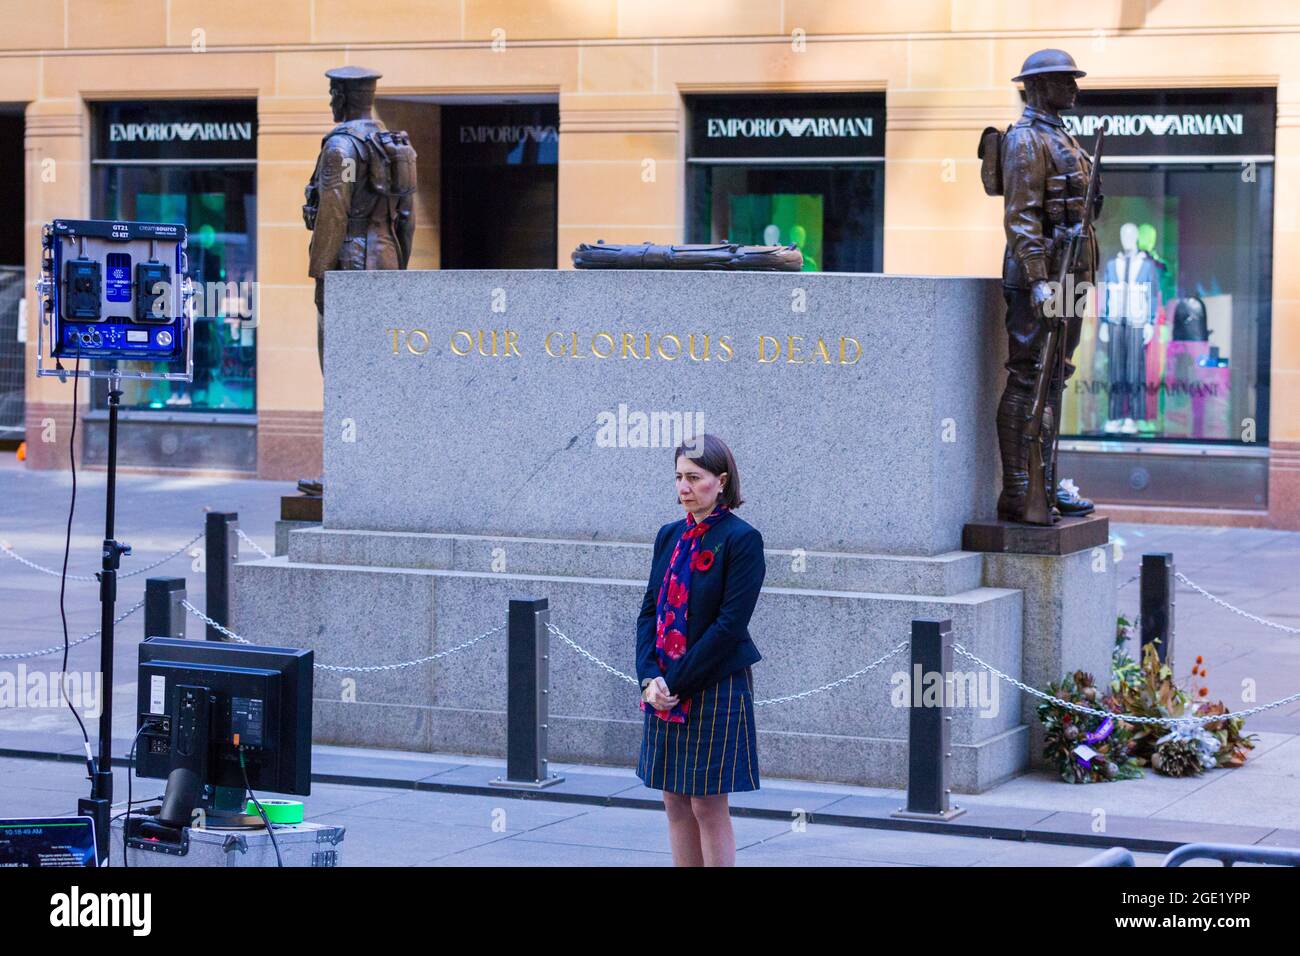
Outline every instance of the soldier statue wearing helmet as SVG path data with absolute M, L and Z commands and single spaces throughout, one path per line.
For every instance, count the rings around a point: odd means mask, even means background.
M 1043 344 L 1051 323 L 1060 319 L 1047 316 L 1070 226 L 1083 222 L 1082 211 L 1093 159 L 1065 128 L 1059 112 L 1073 107 L 1078 90 L 1075 79 L 1085 75 L 1065 51 L 1046 48 L 1030 55 L 1014 81 L 1024 81 L 1026 105 L 1021 118 L 1004 132 L 989 128 L 980 142 L 986 192 L 1004 195 L 1004 225 L 1006 237 L 1002 282 L 1007 307 L 1008 375 L 996 417 L 1003 471 L 1002 490 L 997 504 L 998 518 L 1023 522 L 1029 482 L 1029 441 L 1040 439 L 1049 450 L 1059 429 L 1063 387 L 1075 367 L 1070 360 L 1080 338 L 1082 319 L 1074 305 L 1075 291 L 1063 289 L 1065 324 L 1064 363 L 1053 370 L 1039 439 L 1030 439 L 1028 426 Z M 1051 518 L 1092 512 L 1092 503 L 1058 488 L 1051 454 L 1044 452 L 1047 501 L 1052 503 Z M 1089 224 L 1070 270 L 1076 291 L 1090 289 L 1098 260 L 1096 237 Z M 1099 192 L 1093 214 L 1100 209 Z
M 406 269 L 410 256 L 414 229 L 413 206 L 416 154 L 405 131 L 388 131 L 372 114 L 378 71 L 349 65 L 325 72 L 330 81 L 331 108 L 336 125 L 324 138 L 315 169 L 305 191 L 304 222 L 312 234 L 309 252 L 309 274 L 315 281 L 315 299 L 318 315 L 318 354 L 323 372 L 324 273 L 333 270 Z

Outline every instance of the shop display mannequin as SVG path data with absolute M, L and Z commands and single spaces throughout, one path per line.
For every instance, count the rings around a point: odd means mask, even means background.
M 1146 361 L 1145 348 L 1153 336 L 1156 304 L 1156 269 L 1154 260 L 1138 248 L 1138 226 L 1133 223 L 1124 223 L 1120 231 L 1121 251 L 1106 262 L 1101 291 L 1099 341 L 1108 344 L 1109 390 L 1109 410 L 1105 432 L 1136 434 L 1138 421 L 1146 418 Z

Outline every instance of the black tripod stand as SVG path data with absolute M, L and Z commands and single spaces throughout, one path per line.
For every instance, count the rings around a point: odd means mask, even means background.
M 113 797 L 112 757 L 112 707 L 114 632 L 114 619 L 117 574 L 122 556 L 131 553 L 130 546 L 114 540 L 116 458 L 117 446 L 118 412 L 121 397 L 120 380 L 115 370 L 109 378 L 108 401 L 109 419 L 105 527 L 102 555 L 102 569 L 97 575 L 100 585 L 101 616 L 100 659 L 103 693 L 102 707 L 99 719 L 99 755 L 91 760 L 91 796 L 78 800 L 78 814 L 94 818 L 97 856 L 102 866 L 109 860 L 111 816 Z

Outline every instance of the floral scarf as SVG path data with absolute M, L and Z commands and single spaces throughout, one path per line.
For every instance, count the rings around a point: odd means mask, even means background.
M 694 572 L 707 572 L 714 562 L 714 551 L 700 548 L 701 540 L 708 529 L 719 522 L 730 511 L 725 504 L 719 506 L 701 522 L 696 521 L 694 514 L 688 513 L 686 530 L 675 547 L 657 597 L 656 648 L 660 671 L 666 673 L 669 660 L 678 660 L 686 651 L 687 618 L 691 583 Z M 642 701 L 640 707 L 667 722 L 684 723 L 690 711 L 691 699 L 681 700 L 670 710 L 661 711 Z

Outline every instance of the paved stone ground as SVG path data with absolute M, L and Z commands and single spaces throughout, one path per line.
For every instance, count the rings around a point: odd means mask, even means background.
M 309 821 L 346 827 L 342 849 L 343 866 L 670 866 L 666 819 L 661 811 L 479 796 L 325 784 L 314 786 L 312 795 L 305 799 Z M 786 821 L 738 817 L 733 820 L 739 866 L 1072 866 L 1099 853 L 1099 849 L 811 824 L 798 832 Z M 84 769 L 77 764 L 0 758 L 0 817 L 67 814 L 85 792 Z M 136 781 L 135 799 L 161 794 L 161 781 Z M 115 772 L 115 797 L 124 802 L 126 794 L 125 771 Z M 1158 866 L 1160 854 L 1136 853 L 1135 858 L 1140 866 Z
M 1027 774 L 981 795 L 958 797 L 969 805 L 1040 808 L 1175 820 L 1300 828 L 1300 701 L 1251 719 L 1247 729 L 1260 735 L 1260 745 L 1244 768 L 1181 781 L 1153 776 L 1108 786 L 1069 787 L 1044 774 Z M 1295 583 L 1300 534 L 1265 530 L 1115 524 L 1113 534 L 1122 543 L 1121 585 L 1136 573 L 1142 551 L 1173 551 L 1178 569 L 1211 592 L 1268 620 L 1300 627 L 1300 590 Z M 120 475 L 116 536 L 136 549 L 123 565 L 124 573 L 165 556 L 202 529 L 204 509 L 239 512 L 240 525 L 270 552 L 279 496 L 295 490 L 286 482 Z M 1253 682 L 1256 701 L 1266 702 L 1300 691 L 1300 639 L 1243 619 L 1180 587 L 1177 599 L 1175 657 L 1181 678 L 1197 653 L 1206 659 L 1212 693 L 1240 710 L 1243 682 Z M 505 860 L 508 843 L 567 847 L 565 863 L 595 853 L 611 864 L 638 858 L 637 846 L 667 854 L 662 816 L 646 810 L 555 805 L 546 809 L 562 817 L 480 840 L 458 830 L 475 824 L 448 823 L 447 841 L 412 863 L 455 854 L 464 862 Z M 923 845 L 984 846 L 967 850 L 970 862 L 1036 852 L 1031 846 L 958 837 L 884 833 L 837 827 L 810 827 L 807 833 L 789 833 L 789 825 L 741 818 L 736 832 L 747 840 L 741 862 L 804 847 L 792 855 L 887 862 L 924 862 Z M 0 458 L 0 539 L 20 555 L 50 568 L 61 564 L 70 482 L 67 472 L 30 472 L 5 453 Z M 0 654 L 61 645 L 57 578 L 37 573 L 0 554 Z M 82 792 L 77 765 L 27 762 L 22 773 L 0 782 L 0 812 L 49 812 L 67 794 Z M 65 751 L 79 744 L 79 733 L 66 709 L 0 709 L 0 747 Z M 80 473 L 69 573 L 90 574 L 96 569 L 103 526 L 104 473 Z M 395 828 L 464 819 L 501 800 L 456 795 L 393 792 L 381 798 L 406 814 Z M 136 645 L 142 634 L 142 613 L 119 625 L 115 657 L 114 736 L 129 739 L 133 729 Z M 348 843 L 352 862 L 366 862 L 368 853 L 397 852 L 403 841 L 370 843 L 365 807 L 379 808 L 374 789 L 320 786 L 320 801 L 336 801 L 326 812 L 356 816 L 359 838 Z M 99 606 L 94 582 L 69 582 L 66 602 L 69 634 L 73 639 L 99 626 Z M 186 575 L 195 604 L 202 606 L 202 579 L 185 555 L 148 574 Z M 92 640 L 71 651 L 69 671 L 98 670 L 98 642 Z M 120 582 L 119 612 L 142 598 L 145 573 Z M 548 843 L 548 837 L 579 830 L 578 818 L 605 842 Z M 1120 610 L 1137 611 L 1138 589 L 1135 582 L 1120 590 Z M 871 853 L 896 852 L 916 840 L 916 860 L 886 860 Z M 655 842 L 616 843 L 619 826 Z M 1087 849 L 1059 848 L 1063 864 L 1091 854 Z M 58 655 L 32 661 L 30 667 L 57 668 Z M 525 813 L 542 812 L 534 803 L 505 800 Z

